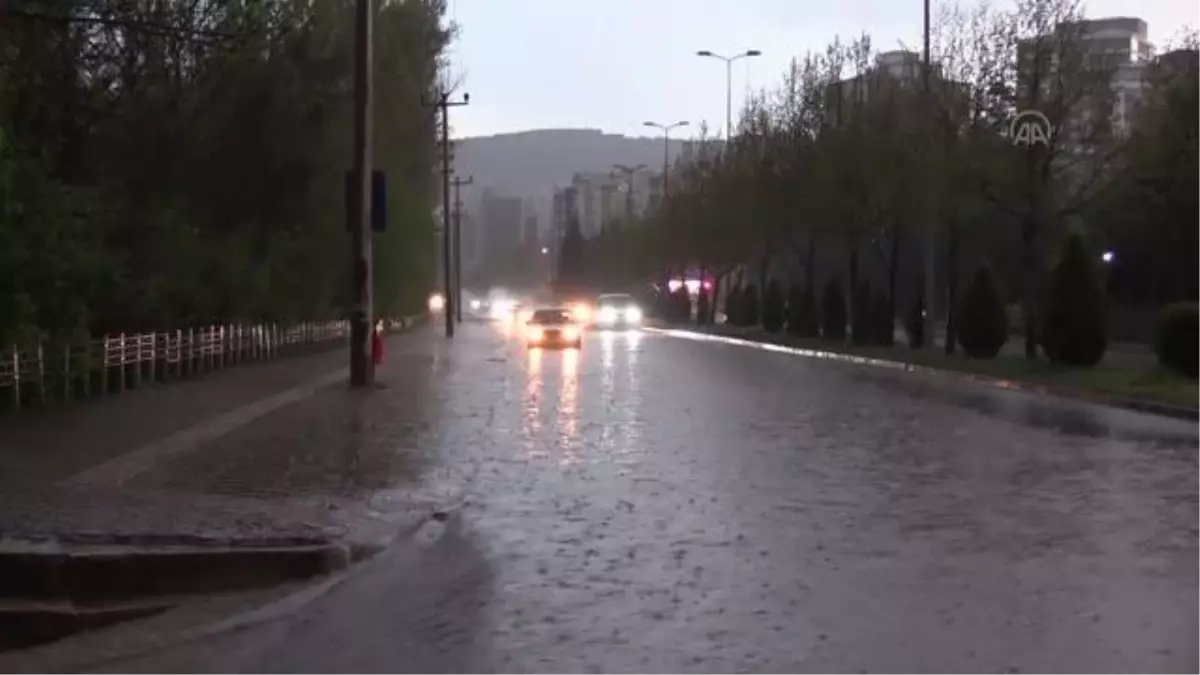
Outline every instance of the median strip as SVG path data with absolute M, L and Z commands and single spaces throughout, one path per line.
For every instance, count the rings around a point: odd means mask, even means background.
M 746 337 L 736 337 L 685 329 L 645 327 L 646 331 L 684 339 L 713 342 L 826 360 L 944 376 L 950 376 L 999 388 L 1055 396 L 1186 420 L 1200 419 L 1200 409 L 1175 402 L 1146 397 L 1125 396 L 1108 391 L 1061 384 L 1037 378 L 1036 374 L 1017 371 L 998 373 L 982 372 L 968 368 L 973 365 L 998 367 L 992 361 L 973 364 L 962 359 L 951 362 L 951 357 L 940 355 L 927 355 L 940 363 L 917 363 L 900 359 L 890 359 L 843 351 L 802 347 Z M 1196 401 L 1197 383 L 1176 377 L 1178 389 Z M 913 356 L 921 356 L 923 352 L 913 352 Z M 785 336 L 777 336 L 779 340 L 790 339 Z

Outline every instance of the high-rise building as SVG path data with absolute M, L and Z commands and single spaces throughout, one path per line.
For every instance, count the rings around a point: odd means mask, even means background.
M 1156 51 L 1147 38 L 1148 28 L 1144 20 L 1133 17 L 1111 17 L 1060 23 L 1053 33 L 1022 41 L 1018 46 L 1019 81 L 1023 92 L 1030 92 L 1035 85 L 1046 92 L 1059 80 L 1056 76 L 1061 54 L 1059 38 L 1078 42 L 1078 63 L 1073 63 L 1072 68 L 1107 74 L 1111 77 L 1112 95 L 1111 119 L 1115 133 L 1126 134 L 1147 83 L 1147 71 Z M 1085 123 L 1091 114 L 1089 100 L 1084 100 L 1070 113 L 1082 116 L 1073 123 Z
M 520 198 L 499 196 L 491 188 L 485 188 L 481 199 L 482 243 L 484 256 L 494 256 L 503 254 L 520 246 L 522 233 L 522 202 Z

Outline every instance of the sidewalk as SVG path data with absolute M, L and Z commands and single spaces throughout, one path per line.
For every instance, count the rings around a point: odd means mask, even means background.
M 383 483 L 400 487 L 414 473 L 410 457 L 393 451 L 414 433 L 421 399 L 428 392 L 406 372 L 432 342 L 432 328 L 420 327 L 388 339 L 385 362 L 376 376 L 389 387 L 369 393 L 352 391 L 344 387 L 346 354 L 342 349 L 214 373 L 204 378 L 136 392 L 80 406 L 46 410 L 5 420 L 0 429 L 0 537 L 149 542 L 271 537 L 311 538 L 345 536 L 348 526 L 371 508 L 360 497 Z

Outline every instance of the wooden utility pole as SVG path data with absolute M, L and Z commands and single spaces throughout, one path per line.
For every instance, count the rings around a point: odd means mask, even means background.
M 456 319 L 460 324 L 462 320 L 462 306 L 463 302 L 462 293 L 462 279 L 461 275 L 462 263 L 461 241 L 462 231 L 462 213 L 461 186 L 473 184 L 473 176 L 463 179 L 456 176 L 452 182 L 454 190 L 454 272 Z
M 469 94 L 464 94 L 461 101 L 451 101 L 449 92 L 442 89 L 435 104 L 440 109 L 441 117 L 442 183 L 443 191 L 443 288 L 446 336 L 451 339 L 454 335 L 454 325 L 456 301 L 454 297 L 452 261 L 452 237 L 450 203 L 450 193 L 449 112 L 450 107 L 469 105 Z
M 371 387 L 374 382 L 374 363 L 370 357 L 372 333 L 374 324 L 373 306 L 372 241 L 370 225 L 370 206 L 372 163 L 372 87 L 373 0 L 356 0 L 356 34 L 354 68 L 354 87 L 353 190 L 350 228 L 352 241 L 351 259 L 355 310 L 351 318 L 350 381 L 352 387 Z

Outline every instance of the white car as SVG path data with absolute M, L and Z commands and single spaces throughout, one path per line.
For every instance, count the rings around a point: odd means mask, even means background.
M 642 323 L 644 316 L 643 311 L 630 294 L 603 294 L 598 297 L 593 315 L 593 325 L 603 329 L 626 329 L 639 327 Z

